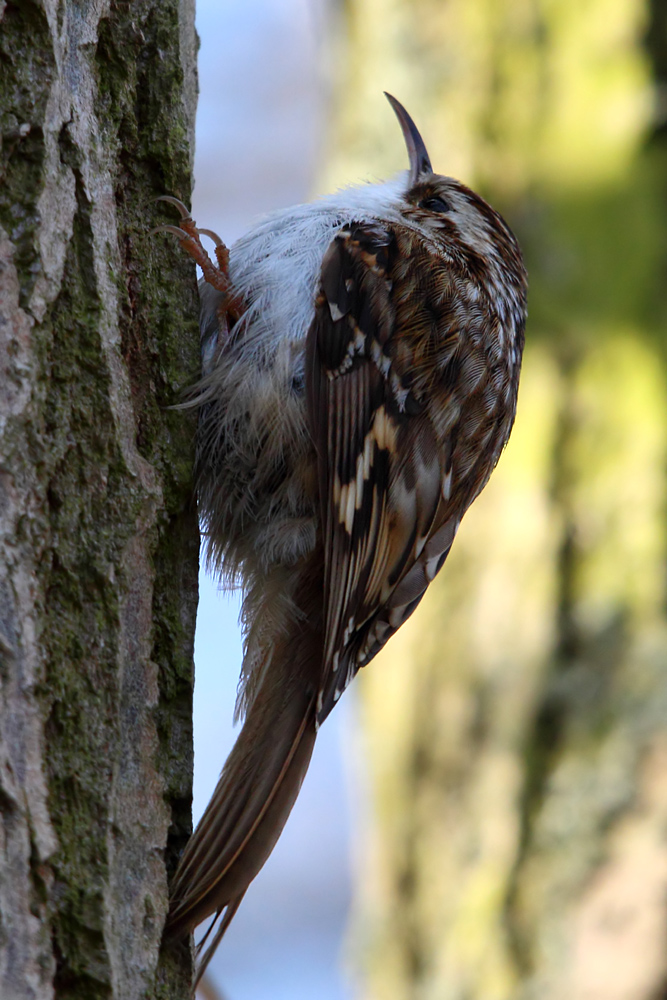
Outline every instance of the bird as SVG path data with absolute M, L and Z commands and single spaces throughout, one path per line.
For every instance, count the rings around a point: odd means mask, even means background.
M 506 222 L 484 199 L 458 180 L 436 173 L 416 124 L 399 101 L 386 94 L 401 127 L 410 168 L 387 182 L 361 184 L 263 218 L 228 249 L 217 234 L 197 227 L 183 202 L 164 196 L 181 214 L 180 224 L 158 227 L 177 236 L 184 250 L 200 265 L 202 375 L 192 397 L 199 410 L 195 472 L 198 505 L 210 569 L 226 584 L 242 586 L 244 647 L 236 715 L 245 719 L 209 804 L 182 855 L 172 883 L 167 931 L 184 937 L 209 916 L 214 918 L 200 947 L 201 976 L 249 887 L 275 846 L 299 792 L 320 727 L 358 671 L 367 665 L 414 611 L 447 558 L 464 513 L 485 486 L 510 435 L 515 416 L 526 321 L 527 277 L 519 244 Z M 203 248 L 202 235 L 214 240 L 215 262 Z

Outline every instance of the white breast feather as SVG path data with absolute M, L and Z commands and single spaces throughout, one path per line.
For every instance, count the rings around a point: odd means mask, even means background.
M 366 222 L 379 219 L 391 222 L 401 222 L 398 206 L 406 185 L 406 173 L 382 184 L 351 187 L 313 202 L 278 211 L 264 218 L 232 246 L 230 254 L 230 276 L 233 287 L 252 304 L 243 317 L 247 336 L 261 340 L 266 336 L 298 340 L 305 337 L 311 322 L 323 256 L 337 228 L 349 222 Z

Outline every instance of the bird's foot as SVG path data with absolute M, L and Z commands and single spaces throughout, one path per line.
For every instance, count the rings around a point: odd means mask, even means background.
M 242 304 L 233 291 L 229 276 L 229 251 L 221 238 L 214 232 L 208 229 L 197 227 L 185 205 L 178 198 L 166 195 L 156 199 L 175 206 L 181 215 L 180 226 L 164 225 L 155 228 L 151 233 L 166 232 L 175 235 L 179 240 L 181 246 L 202 269 L 204 280 L 213 287 L 225 295 L 225 306 L 228 313 L 238 315 L 242 312 Z M 201 235 L 209 237 L 214 243 L 217 264 L 214 264 L 201 242 Z

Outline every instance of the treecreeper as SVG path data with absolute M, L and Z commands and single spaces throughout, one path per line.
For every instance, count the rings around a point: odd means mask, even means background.
M 200 283 L 203 372 L 194 397 L 199 408 L 196 477 L 198 503 L 210 567 L 227 583 L 241 583 L 243 594 L 244 654 L 237 711 L 245 720 L 202 819 L 185 848 L 172 884 L 168 930 L 181 936 L 215 913 L 198 971 L 201 975 L 249 886 L 271 853 L 300 790 L 319 728 L 359 669 L 366 666 L 413 612 L 448 555 L 465 511 L 484 487 L 508 439 L 514 421 L 525 328 L 527 280 L 519 245 L 505 221 L 485 200 L 457 180 L 434 172 L 424 143 L 412 119 L 397 100 L 387 95 L 401 125 L 409 156 L 409 171 L 386 183 L 361 185 L 267 216 L 228 250 L 217 234 L 197 227 L 182 202 L 166 197 L 181 213 L 179 226 L 164 226 L 203 269 Z M 215 242 L 215 262 L 201 245 L 202 234 Z

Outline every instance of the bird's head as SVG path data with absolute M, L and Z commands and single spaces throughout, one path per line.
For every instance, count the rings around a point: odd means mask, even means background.
M 502 277 L 504 283 L 523 288 L 525 277 L 519 246 L 513 234 L 503 219 L 485 200 L 459 181 L 434 172 L 425 144 L 413 120 L 404 107 L 391 94 L 386 95 L 401 125 L 409 156 L 409 171 L 401 212 L 405 219 L 428 237 L 448 255 L 464 259 L 474 270 L 484 266 L 489 269 L 489 279 L 493 285 L 496 278 Z

